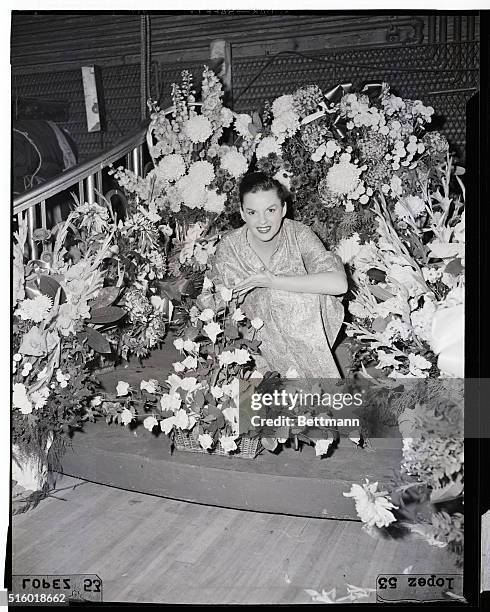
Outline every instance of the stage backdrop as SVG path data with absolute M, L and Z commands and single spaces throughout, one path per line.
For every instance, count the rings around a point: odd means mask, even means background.
M 188 14 L 151 14 L 148 42 L 151 58 L 148 88 L 150 95 L 164 105 L 169 102 L 170 85 L 185 67 L 198 76 L 202 71 L 202 64 L 209 60 L 210 41 L 220 38 L 229 41 L 232 49 L 233 109 L 242 112 L 259 109 L 265 99 L 291 92 L 302 84 L 317 83 L 324 88 L 341 82 L 375 80 L 388 81 L 401 96 L 422 99 L 442 114 L 443 124 L 440 128 L 464 157 L 466 103 L 479 87 L 479 21 L 477 15 L 411 14 L 304 13 L 260 11 L 252 13 L 195 11 Z M 11 54 L 13 109 L 16 99 L 27 98 L 65 102 L 69 111 L 60 124 L 70 131 L 78 146 L 82 161 L 128 135 L 141 121 L 141 52 L 142 17 L 136 13 L 35 14 L 13 13 Z M 81 69 L 85 65 L 98 65 L 100 74 L 100 95 L 103 101 L 106 120 L 105 129 L 99 133 L 87 133 Z

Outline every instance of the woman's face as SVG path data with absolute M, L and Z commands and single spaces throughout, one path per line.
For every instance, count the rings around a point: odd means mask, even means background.
M 244 194 L 243 203 L 240 213 L 243 220 L 254 237 L 263 242 L 268 242 L 276 236 L 281 228 L 282 220 L 286 214 L 286 205 L 282 203 L 275 189 Z

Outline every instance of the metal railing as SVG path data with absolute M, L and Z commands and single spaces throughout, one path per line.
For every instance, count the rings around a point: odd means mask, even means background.
M 103 194 L 102 171 L 118 160 L 125 158 L 126 168 L 133 171 L 137 176 L 145 176 L 143 161 L 143 148 L 146 144 L 146 136 L 149 124 L 148 119 L 132 134 L 110 149 L 101 153 L 92 159 L 77 165 L 50 180 L 15 197 L 13 201 L 13 213 L 20 224 L 27 213 L 28 235 L 27 242 L 31 259 L 38 259 L 38 247 L 34 235 L 35 229 L 47 229 L 47 211 L 49 207 L 49 199 L 73 187 L 78 194 L 79 201 L 91 204 L 96 202 L 110 193 Z M 171 106 L 163 111 L 165 115 L 173 114 L 175 109 Z M 201 107 L 201 102 L 196 102 L 189 105 L 195 108 Z M 115 193 L 112 188 L 110 192 Z
M 26 214 L 28 227 L 28 242 L 31 259 L 36 259 L 38 255 L 38 245 L 33 235 L 36 229 L 47 229 L 47 212 L 50 204 L 49 199 L 71 188 L 77 193 L 80 202 L 95 203 L 103 196 L 103 182 L 102 171 L 118 160 L 125 158 L 126 167 L 140 176 L 143 174 L 143 146 L 146 141 L 146 134 L 148 127 L 148 121 L 137 130 L 112 148 L 101 153 L 92 159 L 74 166 L 52 179 L 17 196 L 13 200 L 13 213 L 20 224 Z

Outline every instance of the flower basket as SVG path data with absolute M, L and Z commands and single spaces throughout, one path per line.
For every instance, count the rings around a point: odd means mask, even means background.
M 212 451 L 208 451 L 202 448 L 199 442 L 197 433 L 193 431 L 188 432 L 179 429 L 175 429 L 174 445 L 177 450 L 181 451 L 194 452 L 226 456 L 232 456 L 247 459 L 254 459 L 263 449 L 259 437 L 251 438 L 244 436 L 240 437 L 236 442 L 238 447 L 236 451 L 229 453 L 222 449 L 220 442 Z

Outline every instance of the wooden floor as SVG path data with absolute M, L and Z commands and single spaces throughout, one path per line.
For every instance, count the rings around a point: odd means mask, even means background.
M 136 493 L 65 477 L 58 481 L 55 496 L 44 500 L 36 508 L 12 517 L 13 554 L 12 568 L 13 574 L 98 574 L 103 582 L 104 601 L 119 602 L 200 603 L 310 603 L 312 599 L 305 589 L 336 591 L 337 598 L 347 595 L 346 584 L 374 589 L 376 576 L 381 573 L 401 573 L 409 567 L 408 573 L 458 573 L 444 549 L 433 548 L 421 541 L 401 542 L 374 539 L 363 532 L 359 522 L 297 517 L 250 512 L 199 505 Z M 374 592 L 361 602 L 375 602 Z

